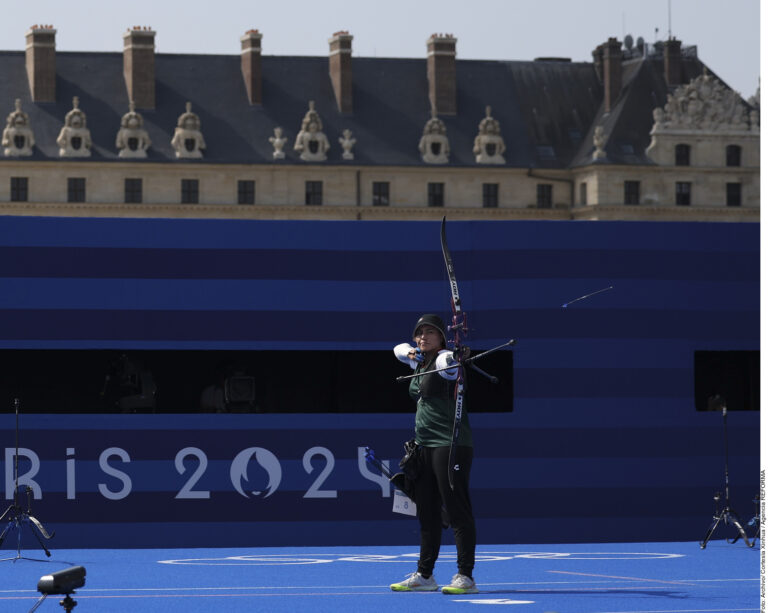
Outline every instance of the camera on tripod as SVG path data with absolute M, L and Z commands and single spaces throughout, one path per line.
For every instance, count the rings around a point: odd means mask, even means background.
M 84 586 L 85 582 L 86 571 L 83 566 L 72 566 L 72 567 L 46 575 L 40 578 L 37 586 L 37 590 L 44 595 L 65 595 L 73 593 L 74 590 Z
M 67 613 L 70 613 L 77 604 L 71 597 L 75 590 L 85 585 L 86 569 L 82 566 L 73 566 L 57 572 L 42 576 L 39 580 L 37 590 L 42 594 L 41 598 L 37 601 L 29 613 L 33 613 L 49 595 L 64 595 L 65 597 L 59 603 Z

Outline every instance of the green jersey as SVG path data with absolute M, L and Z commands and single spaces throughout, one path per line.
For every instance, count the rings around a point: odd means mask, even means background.
M 445 379 L 438 373 L 434 373 L 411 379 L 409 393 L 413 399 L 417 401 L 417 407 L 415 419 L 415 439 L 418 444 L 427 447 L 450 446 L 452 438 L 455 409 L 454 389 L 456 384 L 452 381 Z M 465 402 L 461 423 L 458 444 L 462 446 L 472 446 L 472 436 Z M 416 368 L 415 373 L 431 370 L 434 366 L 434 359 L 427 363 Z

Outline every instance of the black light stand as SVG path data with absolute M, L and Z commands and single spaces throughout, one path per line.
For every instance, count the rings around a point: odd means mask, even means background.
M 11 530 L 17 530 L 17 549 L 15 557 L 0 559 L 0 561 L 15 561 L 22 558 L 21 551 L 21 529 L 24 524 L 30 525 L 31 530 L 47 557 L 52 556 L 41 538 L 49 539 L 53 537 L 54 533 L 48 533 L 38 519 L 31 515 L 31 504 L 32 492 L 30 488 L 26 488 L 27 498 L 27 508 L 25 512 L 19 505 L 18 465 L 19 445 L 19 399 L 15 397 L 14 402 L 16 419 L 15 432 L 15 441 L 16 451 L 14 459 L 14 475 L 15 479 L 13 503 L 0 516 L 0 522 L 6 520 L 7 524 L 0 534 L 0 547 Z
M 715 530 L 721 522 L 734 525 L 738 531 L 738 536 L 729 542 L 734 544 L 741 537 L 749 548 L 754 547 L 755 541 L 750 542 L 738 516 L 730 507 L 729 492 L 728 451 L 727 418 L 727 408 L 724 399 L 717 395 L 709 399 L 710 408 L 722 408 L 724 436 L 725 462 L 725 506 L 719 510 L 719 503 L 721 499 L 721 492 L 716 492 L 714 497 L 715 505 L 715 514 L 713 517 L 713 521 L 708 530 L 703 541 L 700 544 L 701 549 L 705 549 Z

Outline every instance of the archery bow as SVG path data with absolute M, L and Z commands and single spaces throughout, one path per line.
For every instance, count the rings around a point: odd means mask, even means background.
M 447 271 L 451 294 L 452 322 L 448 327 L 448 332 L 453 331 L 454 359 L 458 364 L 458 371 L 455 390 L 455 407 L 452 437 L 449 451 L 448 470 L 448 477 L 450 488 L 454 490 L 454 473 L 460 469 L 456 461 L 456 451 L 463 413 L 465 374 L 464 364 L 466 359 L 462 338 L 468 333 L 467 314 L 462 309 L 452 258 L 448 248 L 446 236 L 446 219 L 444 215 L 441 226 L 441 247 Z

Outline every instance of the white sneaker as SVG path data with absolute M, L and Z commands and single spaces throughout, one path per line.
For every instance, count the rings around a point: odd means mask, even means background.
M 475 581 L 471 578 L 461 574 L 454 575 L 450 584 L 442 588 L 442 593 L 447 594 L 473 594 L 478 593 Z
M 406 579 L 402 582 L 391 584 L 390 587 L 392 591 L 436 591 L 438 586 L 433 576 L 425 578 L 418 572 L 414 572 L 406 576 Z

